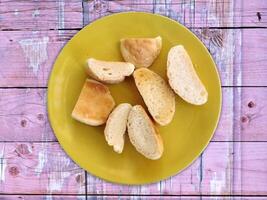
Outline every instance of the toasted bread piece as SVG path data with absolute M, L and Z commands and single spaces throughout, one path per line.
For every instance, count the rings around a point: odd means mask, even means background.
M 99 82 L 89 79 L 87 79 L 81 91 L 80 95 L 72 113 L 72 117 L 77 120 L 86 124 L 94 126 L 97 126 L 105 123 L 109 115 L 113 108 L 114 108 L 115 104 L 114 100 L 110 93 L 109 89 L 106 86 Z
M 127 124 L 128 134 L 131 142 L 138 152 L 145 156 L 146 158 L 154 160 L 158 159 L 162 156 L 163 152 L 163 143 L 161 137 L 157 131 L 153 123 L 141 105 L 135 105 L 131 110 L 129 114 Z
M 148 67 L 151 66 L 154 61 L 158 56 L 161 50 L 162 44 L 162 40 L 160 36 L 159 36 L 155 38 L 129 38 L 121 39 L 120 42 L 120 47 L 122 55 L 125 61 L 129 62 L 135 65 L 136 68 L 144 67 Z
M 91 58 L 87 60 L 88 65 L 86 69 L 86 70 L 88 74 L 89 75 L 93 78 L 99 81 L 106 83 L 112 84 L 122 82 L 125 78 L 126 76 L 130 76 L 133 72 L 135 68 L 133 64 L 132 63 L 124 62 L 123 62 L 103 61 L 94 59 L 95 58 Z
M 132 107 L 130 104 L 126 103 L 122 103 L 117 106 L 112 112 L 109 116 L 108 121 L 107 119 L 106 126 L 104 132 L 106 141 L 107 141 L 110 146 L 113 146 L 113 150 L 118 153 L 122 153 L 124 146 L 124 138 L 126 130 L 128 116 L 130 111 Z
M 146 68 L 142 68 L 135 70 L 133 75 L 136 85 L 151 115 L 155 121 L 159 124 L 163 126 L 169 124 L 173 118 L 175 111 L 175 95 L 174 93 L 164 79 L 154 72 Z
M 182 98 L 189 103 L 196 105 L 201 105 L 206 103 L 208 99 L 208 93 L 205 87 L 199 78 L 195 70 L 191 60 L 188 54 L 185 49 L 182 45 L 178 45 L 171 48 L 168 54 L 167 63 L 167 74 L 171 88 Z

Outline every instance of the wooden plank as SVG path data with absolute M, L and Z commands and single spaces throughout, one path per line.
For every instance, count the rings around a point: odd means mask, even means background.
M 82 9 L 82 4 L 80 0 L 74 0 L 70 1 L 62 0 L 36 1 L 29 1 L 25 0 L 21 1 L 7 0 L 1 0 L 0 13 L 0 30 L 38 30 L 61 29 L 66 29 L 81 28 L 83 24 Z
M 240 177 L 235 177 L 234 175 L 234 180 L 233 184 L 235 185 L 238 190 L 233 192 L 244 195 L 267 195 L 267 174 L 266 176 L 267 168 L 266 170 L 267 162 L 267 146 L 265 142 L 257 142 L 259 143 L 251 142 L 243 142 L 238 153 L 234 160 L 235 166 L 234 164 L 234 169 L 236 172 L 241 171 Z M 240 143 L 235 143 L 235 145 L 240 145 Z
M 267 25 L 267 12 L 266 7 L 267 9 L 267 3 L 266 1 L 258 0 L 252 0 L 254 1 L 246 0 L 236 0 L 235 3 L 235 7 L 234 12 L 236 17 L 235 18 L 234 24 L 238 26 L 242 26 L 259 27 L 266 27 Z
M 87 23 L 88 22 L 95 20 L 101 17 L 112 13 L 116 13 L 126 11 L 135 11 L 152 12 L 166 16 L 178 21 L 190 28 L 203 27 L 230 27 L 253 26 L 251 27 L 260 26 L 267 26 L 266 9 L 266 2 L 261 0 L 251 1 L 243 1 L 219 0 L 215 1 L 209 0 L 194 0 L 190 1 L 178 0 L 161 0 L 157 1 L 149 0 L 143 0 L 133 1 L 129 0 L 123 1 L 116 0 L 118 1 L 88 1 L 87 3 L 88 15 Z
M 13 141 L 45 141 L 56 141 L 56 139 L 48 121 L 46 103 L 46 89 L 0 89 L 0 123 L 2 124 L 0 128 L 1 132 L 0 137 L 0 141 L 6 141 L 4 142 Z M 222 113 L 218 127 L 215 135 L 212 140 L 215 141 L 232 141 L 232 133 L 233 97 L 233 88 L 223 88 L 223 104 Z M 259 90 L 256 92 L 260 93 L 263 91 Z M 259 139 L 261 136 L 259 134 Z
M 243 76 L 242 84 L 244 85 L 257 86 L 267 86 L 267 60 L 266 56 L 267 50 L 267 30 L 265 29 L 246 29 L 248 30 L 243 30 L 242 39 L 242 60 L 241 65 L 242 63 L 242 78 Z
M 47 117 L 46 100 L 46 89 L 0 89 L 0 118 L 1 128 L 0 141 L 57 141 L 52 131 Z M 266 121 L 266 108 L 267 88 L 263 87 L 259 88 L 223 88 L 223 102 L 220 120 L 216 131 L 212 141 L 267 141 L 267 135 L 266 130 L 267 126 Z M 240 99 L 234 96 L 240 89 Z M 240 103 L 240 107 L 236 105 Z M 233 129 L 235 134 L 233 136 Z
M 178 200 L 212 200 L 216 199 L 225 200 L 264 200 L 267 198 L 265 197 L 248 197 L 244 196 L 240 197 L 230 196 L 130 196 L 132 195 L 127 196 L 113 195 L 112 196 L 108 195 L 99 196 L 95 195 L 87 195 L 87 199 L 90 200 L 119 200 L 117 199 L 124 200 L 134 199 L 141 200 Z M 3 195 L 1 196 L 3 200 L 35 200 L 39 199 L 54 200 L 61 200 L 65 199 L 70 200 L 86 200 L 85 196 L 75 196 L 55 195 L 7 195 Z
M 17 194 L 52 194 L 56 193 L 73 194 L 85 194 L 85 172 L 77 166 L 63 151 L 60 147 L 58 143 L 6 143 L 0 142 L 0 193 Z
M 141 195 L 146 194 L 183 195 L 263 195 L 267 195 L 266 186 L 267 188 L 267 171 L 265 166 L 267 165 L 267 149 L 266 142 L 259 143 L 255 142 L 237 142 L 233 143 L 229 142 L 211 142 L 202 157 L 201 157 L 185 170 L 179 174 L 169 179 L 156 184 L 141 186 L 130 187 L 107 183 L 97 178 L 93 178 L 88 174 L 88 186 L 87 190 L 89 194 L 97 191 L 98 194 L 117 194 L 118 192 L 121 194 L 137 194 Z M 233 146 L 237 144 L 242 147 L 242 156 L 234 157 L 235 153 L 239 153 L 233 151 Z M 241 192 L 234 190 L 236 184 L 242 188 Z M 236 179 L 235 175 L 240 173 L 242 175 L 242 179 Z
M 265 197 L 248 197 L 244 196 L 240 197 L 228 196 L 180 196 L 130 196 L 111 195 L 113 196 L 107 195 L 102 196 L 92 195 L 94 196 L 87 195 L 87 199 L 90 200 L 119 200 L 117 199 L 124 200 L 134 199 L 139 200 L 190 200 L 212 200 L 216 199 L 225 200 L 264 200 L 267 198 Z M 52 196 L 46 195 L 2 195 L 3 200 L 35 200 L 39 199 L 54 200 L 61 200 L 65 199 L 70 200 L 85 200 L 85 196 L 74 196 L 54 195 L 50 195 Z
M 0 71 L 0 86 L 5 87 L 17 87 L 21 86 L 26 87 L 43 87 L 47 85 L 47 80 L 52 67 L 55 60 L 60 50 L 64 45 L 77 31 L 69 31 L 61 33 L 60 35 L 58 31 L 42 31 L 38 32 L 24 31 L 6 31 L 4 32 L 0 32 L 1 43 L 0 46 L 0 53 L 1 57 L 0 66 L 1 66 Z
M 1 195 L 1 200 L 37 200 L 41 199 L 46 200 L 86 200 L 86 195 L 81 195 L 77 196 L 73 195 L 74 196 L 60 195 Z M 96 199 L 99 197 L 92 197 L 92 199 Z
M 66 42 L 77 32 L 75 31 L 65 31 L 60 34 L 56 31 L 41 31 L 37 32 L 23 31 L 18 32 L 14 31 L 7 31 L 3 32 L 0 32 L 1 43 L 0 44 L 0 53 L 1 57 L 0 62 L 0 74 L 0 87 L 43 87 L 47 85 L 48 77 L 58 53 Z M 222 84 L 228 86 L 233 84 L 233 76 L 234 50 L 235 52 L 234 42 L 240 40 L 234 36 L 241 30 L 222 30 L 213 31 L 197 29 L 195 32 L 209 49 L 216 63 L 221 76 Z M 252 63 L 254 58 L 251 57 L 247 60 L 252 59 Z M 218 39 L 224 35 L 222 40 Z
M 266 177 L 267 171 L 265 167 L 267 164 L 267 147 L 266 142 L 211 142 L 202 157 L 198 158 L 192 165 L 179 174 L 169 179 L 151 185 L 137 186 L 128 186 L 108 183 L 92 176 L 88 174 L 87 184 L 87 190 L 89 195 L 105 195 L 103 194 L 122 195 L 145 195 L 149 194 L 157 195 L 161 194 L 168 195 L 229 195 L 233 194 L 238 195 L 267 195 L 266 189 L 267 185 Z M 70 160 L 60 148 L 58 143 L 2 143 L 0 145 L 0 183 L 1 193 L 12 194 L 84 194 L 85 190 L 84 186 L 85 182 L 84 177 L 84 172 Z M 233 158 L 234 153 L 232 148 L 234 144 L 238 144 L 242 146 L 242 156 Z M 232 190 L 234 184 L 240 184 L 243 192 Z M 237 173 L 242 173 L 242 181 L 236 180 L 234 175 Z M 241 163 L 242 168 L 237 167 L 236 163 Z
M 55 137 L 51 129 L 50 124 L 48 120 L 46 104 L 46 89 L 0 89 L 0 120 L 1 128 L 0 141 L 56 141 Z
M 267 101 L 266 103 L 267 95 L 267 89 L 266 87 L 264 88 L 247 88 L 244 90 L 242 90 L 241 109 L 241 114 L 240 118 L 236 118 L 236 121 L 240 121 L 241 130 L 239 138 L 240 141 L 267 141 L 267 132 L 266 134 L 267 126 L 266 120 L 267 106 Z

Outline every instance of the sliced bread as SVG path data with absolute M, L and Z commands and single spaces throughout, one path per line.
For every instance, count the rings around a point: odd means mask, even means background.
M 130 141 L 138 152 L 145 156 L 146 158 L 154 160 L 158 159 L 162 156 L 163 152 L 163 143 L 161 137 L 157 131 L 153 123 L 141 105 L 135 105 L 131 110 L 128 117 L 127 125 L 128 133 L 130 140 Z
M 122 103 L 117 106 L 112 112 L 109 116 L 108 120 L 107 120 L 105 129 L 104 130 L 105 138 L 109 145 L 113 146 L 113 150 L 118 153 L 122 153 L 124 146 L 124 138 L 126 131 L 128 115 L 132 107 L 130 104 L 126 103 Z
M 189 55 L 185 49 L 182 45 L 178 45 L 171 48 L 168 54 L 167 63 L 167 74 L 171 88 L 182 98 L 189 103 L 196 105 L 201 105 L 206 103 L 208 99 L 208 93 L 205 87 L 198 76 L 195 70 Z
M 80 95 L 74 108 L 72 112 L 72 117 L 77 120 L 86 124 L 94 126 L 97 126 L 105 123 L 109 115 L 113 108 L 114 108 L 115 104 L 114 100 L 110 93 L 109 89 L 106 86 L 99 82 L 89 79 L 87 79 L 81 91 Z
M 162 40 L 160 36 L 159 36 L 155 38 L 129 38 L 121 39 L 120 43 L 120 47 L 122 55 L 125 61 L 129 62 L 133 64 L 138 68 L 143 67 L 149 67 L 154 61 L 158 56 L 161 50 L 162 44 Z
M 175 95 L 174 93 L 164 79 L 154 72 L 146 68 L 142 68 L 135 70 L 133 75 L 136 85 L 151 115 L 155 121 L 159 124 L 163 126 L 169 124 L 173 118 L 175 111 Z
M 93 58 L 91 58 L 87 60 L 87 65 L 88 63 L 86 70 L 88 74 L 88 75 L 97 80 L 102 82 L 112 84 L 122 82 L 125 78 L 126 76 L 130 76 L 133 72 L 135 68 L 133 64 L 128 62 L 119 62 L 107 61 L 97 60 Z

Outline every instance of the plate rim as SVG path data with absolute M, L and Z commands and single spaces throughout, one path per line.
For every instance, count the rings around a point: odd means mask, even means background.
M 175 20 L 165 16 L 155 13 L 146 12 L 140 11 L 124 11 L 126 12 L 121 12 L 108 15 L 101 17 L 91 22 L 85 26 L 83 28 L 73 35 L 71 39 L 67 41 L 67 42 L 61 49 L 54 61 L 53 66 L 49 74 L 48 82 L 47 84 L 46 107 L 48 118 L 51 128 L 53 132 L 56 137 L 57 141 L 66 154 L 70 159 L 87 173 L 101 179 L 111 183 L 125 185 L 146 185 L 159 182 L 160 181 L 168 179 L 180 173 L 192 165 L 201 155 L 209 145 L 214 135 L 221 117 L 222 107 L 222 88 L 220 76 L 217 66 L 205 44 L 188 28 L 184 25 Z M 83 31 L 89 27 L 93 25 L 100 20 L 102 20 L 118 15 L 123 15 L 127 14 L 140 14 L 160 17 L 173 22 L 177 25 L 183 28 L 189 32 L 201 45 L 205 50 L 207 55 L 209 56 L 215 70 L 217 76 L 219 87 L 219 105 L 218 103 L 219 108 L 217 118 L 214 126 L 212 130 L 212 133 L 204 145 L 202 149 L 198 152 L 196 156 L 182 168 L 172 173 L 167 176 L 161 177 L 147 181 L 148 180 L 142 181 L 133 181 L 129 182 L 125 181 L 113 180 L 102 176 L 88 170 L 82 165 L 77 161 L 72 158 L 70 151 L 65 148 L 63 142 L 59 140 L 59 136 L 56 132 L 54 128 L 54 123 L 51 115 L 52 111 L 51 98 L 51 94 L 50 90 L 52 83 L 53 72 L 58 59 L 62 54 L 63 49 L 70 44 L 71 41 L 79 35 L 81 31 Z

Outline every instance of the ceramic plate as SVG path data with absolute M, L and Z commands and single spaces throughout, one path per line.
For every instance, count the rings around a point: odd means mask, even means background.
M 219 77 L 214 63 L 207 49 L 195 35 L 182 25 L 166 17 L 147 13 L 132 12 L 111 15 L 100 19 L 90 24 L 77 33 L 64 47 L 57 58 L 50 76 L 48 88 L 48 109 L 50 122 L 58 141 L 70 157 L 79 165 L 90 173 L 106 180 L 113 182 L 127 184 L 144 184 L 158 181 L 176 174 L 187 167 L 198 157 L 208 144 L 212 137 L 219 119 L 221 104 L 221 90 Z M 113 153 L 112 147 L 108 146 L 103 135 L 104 126 L 92 127 L 81 123 L 71 118 L 71 114 L 85 80 L 87 77 L 85 71 L 86 60 L 90 57 L 106 60 L 123 61 L 119 47 L 119 39 L 126 37 L 155 37 L 159 35 L 162 37 L 163 45 L 160 55 L 150 68 L 166 79 L 166 64 L 168 51 L 173 45 L 182 44 L 186 48 L 193 62 L 197 72 L 206 87 L 209 94 L 208 102 L 202 106 L 196 106 L 188 104 L 176 95 L 176 111 L 173 121 L 166 127 L 158 127 L 164 143 L 164 152 L 161 159 L 155 161 L 149 160 L 138 153 L 130 143 L 127 137 L 124 150 L 122 154 Z M 138 104 L 145 106 L 137 90 L 132 76 L 121 83 L 108 86 L 117 104 L 127 102 L 133 105 Z

